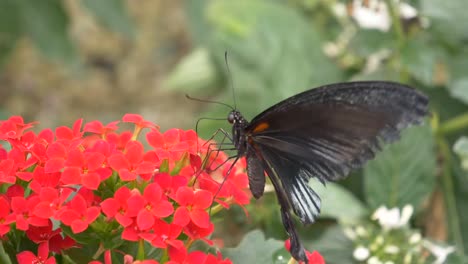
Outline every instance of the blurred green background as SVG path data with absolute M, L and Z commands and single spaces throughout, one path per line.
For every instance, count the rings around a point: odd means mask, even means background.
M 425 126 L 406 131 L 400 142 L 386 148 L 377 159 L 339 184 L 329 184 L 323 192 L 323 217 L 317 224 L 301 229 L 301 235 L 309 248 L 319 250 L 329 263 L 358 263 L 352 252 L 359 243 L 344 234 L 344 230 L 370 222 L 369 217 L 378 206 L 399 207 L 409 204 L 415 209 L 409 228 L 421 233 L 425 239 L 452 246 L 456 250 L 445 263 L 468 263 L 468 137 L 468 71 L 468 2 L 464 0 L 367 1 L 309 0 L 268 1 L 254 0 L 225 1 L 103 0 L 0 0 L 0 118 L 21 114 L 27 122 L 40 121 L 39 128 L 70 125 L 78 118 L 108 122 L 120 119 L 126 113 L 137 113 L 160 125 L 163 130 L 174 127 L 191 129 L 199 117 L 226 118 L 228 108 L 186 100 L 184 94 L 233 104 L 231 83 L 234 87 L 238 108 L 249 119 L 267 107 L 291 95 L 322 84 L 354 80 L 391 80 L 409 84 L 430 95 L 432 116 Z M 219 218 L 216 236 L 224 239 L 226 246 L 234 248 L 248 231 L 261 228 L 267 238 L 282 240 L 286 238 L 281 224 L 274 194 L 270 190 L 260 201 L 254 202 L 247 208 L 250 213 L 246 219 L 241 208 L 235 208 Z M 255 232 L 246 236 L 247 242 L 225 253 L 248 264 L 249 255 L 243 255 L 253 243 L 266 252 L 281 250 L 282 245 L 276 240 L 266 240 L 261 233 Z M 200 124 L 200 133 L 206 137 L 220 127 L 230 129 L 226 121 L 205 121 Z M 224 60 L 224 51 L 228 51 L 229 75 Z M 434 260 L 426 256 L 425 261 Z

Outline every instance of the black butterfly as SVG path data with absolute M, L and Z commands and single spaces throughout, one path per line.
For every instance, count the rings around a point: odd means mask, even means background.
M 361 168 L 368 160 L 373 159 L 381 144 L 397 140 L 402 129 L 413 124 L 419 124 L 428 113 L 428 98 L 420 92 L 402 84 L 377 81 L 332 84 L 309 90 L 289 98 L 267 109 L 249 122 L 236 109 L 230 112 L 227 119 L 232 125 L 233 141 L 239 157 L 246 156 L 250 190 L 255 198 L 262 197 L 265 184 L 265 172 L 269 177 L 275 189 L 280 206 L 283 224 L 291 239 L 291 254 L 297 260 L 307 262 L 306 255 L 292 220 L 291 210 L 297 215 L 303 224 L 312 224 L 320 213 L 321 199 L 308 184 L 309 178 L 315 178 L 324 184 L 329 181 L 335 181 L 346 177 L 351 169 Z

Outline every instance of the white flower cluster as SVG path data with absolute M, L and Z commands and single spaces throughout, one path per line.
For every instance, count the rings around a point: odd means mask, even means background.
M 406 205 L 401 210 L 398 208 L 388 208 L 384 206 L 377 209 L 372 216 L 373 224 L 351 227 L 344 230 L 347 237 L 353 241 L 356 246 L 353 252 L 353 256 L 359 263 L 372 264 L 402 264 L 423 263 L 444 264 L 447 258 L 456 249 L 453 247 L 444 247 L 431 242 L 423 238 L 419 231 L 411 229 L 408 224 L 413 214 L 414 210 L 411 205 Z M 431 254 L 422 254 L 426 250 Z

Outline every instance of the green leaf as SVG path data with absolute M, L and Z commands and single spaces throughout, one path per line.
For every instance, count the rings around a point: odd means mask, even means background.
M 435 80 L 436 66 L 437 63 L 444 63 L 445 57 L 444 53 L 437 44 L 432 42 L 429 36 L 422 35 L 418 38 L 414 38 L 407 41 L 401 51 L 401 63 L 411 75 L 412 77 L 426 85 L 430 86 L 434 85 Z
M 102 24 L 110 29 L 121 33 L 126 36 L 130 38 L 134 37 L 135 33 L 134 30 L 134 26 L 127 11 L 124 0 L 81 0 L 84 6 L 89 9 Z
M 15 46 L 17 40 L 21 33 L 21 29 L 19 15 L 17 5 L 13 2 L 16 0 L 0 0 L 0 67 L 5 62 L 8 56 Z
M 466 70 L 468 67 L 468 47 L 465 47 L 465 49 L 460 50 L 460 52 L 455 53 L 450 59 L 449 63 L 450 73 L 450 81 L 447 86 L 450 94 L 452 97 L 457 99 L 466 104 L 468 104 L 468 89 L 466 86 L 468 83 L 468 78 L 466 75 Z
M 419 208 L 424 199 L 432 192 L 435 181 L 435 171 L 436 163 L 435 158 L 433 137 L 430 127 L 426 126 L 408 128 L 402 133 L 400 141 L 390 145 L 385 146 L 382 153 L 378 153 L 376 159 L 370 162 L 364 169 L 366 199 L 369 206 L 373 209 L 375 209 L 382 205 L 389 207 L 397 207 L 401 208 L 407 204 L 411 204 L 415 208 Z
M 322 185 L 318 180 L 310 180 L 309 185 L 321 198 L 321 217 L 328 217 L 336 219 L 343 223 L 357 223 L 359 220 L 368 215 L 368 211 L 363 203 L 358 199 L 349 191 L 343 187 L 335 183 L 327 183 L 326 186 Z
M 456 98 L 465 103 L 468 104 L 468 78 L 464 77 L 466 78 L 461 78 L 453 81 L 450 86 L 449 89 L 450 94 L 455 98 Z
M 176 91 L 182 91 L 189 94 L 204 95 L 210 95 L 215 91 L 211 89 L 217 81 L 218 77 L 217 78 L 218 73 L 216 67 L 213 62 L 210 54 L 206 48 L 199 48 L 194 50 L 180 61 L 176 67 L 174 68 L 165 81 L 165 86 L 169 89 Z
M 265 239 L 264 235 L 260 230 L 255 230 L 246 234 L 243 239 L 240 243 L 236 248 L 228 248 L 223 250 L 223 256 L 228 258 L 234 263 L 248 263 L 265 264 L 269 264 L 274 263 L 274 253 L 284 247 L 284 242 L 278 240 L 272 239 Z
M 394 45 L 394 41 L 391 34 L 386 33 L 379 30 L 370 30 L 360 29 L 354 36 L 350 43 L 350 48 L 356 52 L 359 55 L 366 58 L 370 55 L 382 49 L 387 48 L 392 48 Z
M 343 231 L 339 225 L 334 225 L 326 230 L 324 234 L 317 240 L 312 243 L 311 247 L 318 251 L 324 258 L 327 264 L 354 264 L 352 253 L 354 249 L 353 242 L 346 237 Z
M 43 54 L 52 59 L 59 59 L 68 62 L 73 62 L 76 58 L 74 47 L 68 35 L 69 18 L 67 15 L 63 6 L 63 1 L 57 0 L 50 0 L 32 1 L 20 0 L 17 1 L 24 30 L 31 37 L 34 44 Z
M 468 32 L 465 27 L 468 23 L 468 17 L 465 12 L 468 8 L 468 2 L 465 0 L 452 0 L 448 1 L 430 0 L 425 0 L 421 2 L 421 14 L 428 17 L 430 20 L 430 27 L 446 40 L 453 42 L 462 40 L 468 38 Z

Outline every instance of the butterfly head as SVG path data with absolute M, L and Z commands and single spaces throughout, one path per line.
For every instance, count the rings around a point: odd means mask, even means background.
M 227 119 L 229 123 L 235 126 L 237 125 L 237 126 L 241 125 L 242 126 L 243 124 L 247 124 L 247 122 L 240 112 L 236 110 L 232 110 L 228 115 Z

